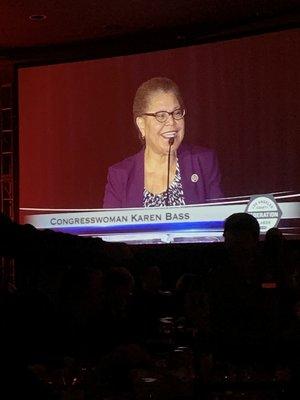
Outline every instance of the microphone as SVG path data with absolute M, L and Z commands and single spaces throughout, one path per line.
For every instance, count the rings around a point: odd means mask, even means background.
M 169 144 L 168 159 L 167 176 L 167 191 L 166 206 L 169 206 L 169 187 L 170 169 L 170 158 L 171 148 L 174 143 L 175 138 L 174 137 L 170 137 L 172 138 L 169 138 Z
M 174 137 L 170 137 L 172 138 L 169 138 L 169 146 L 171 147 L 174 143 L 175 138 Z M 169 150 L 170 152 L 170 149 Z

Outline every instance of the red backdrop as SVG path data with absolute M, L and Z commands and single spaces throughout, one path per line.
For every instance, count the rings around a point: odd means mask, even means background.
M 181 89 L 187 106 L 186 141 L 214 148 L 218 154 L 223 180 L 223 189 L 226 196 L 300 189 L 299 153 L 300 149 L 299 118 L 299 30 L 291 30 L 265 35 L 153 53 L 49 66 L 23 68 L 19 70 L 19 121 L 20 165 L 20 207 L 71 208 L 101 208 L 108 166 L 138 151 L 140 146 L 132 120 L 132 101 L 138 85 L 153 76 L 166 76 L 176 81 Z

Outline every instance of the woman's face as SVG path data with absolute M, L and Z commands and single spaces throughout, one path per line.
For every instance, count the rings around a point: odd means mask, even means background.
M 174 136 L 174 143 L 172 146 L 172 151 L 177 150 L 183 139 L 184 135 L 184 118 L 177 120 L 175 120 L 171 114 L 166 121 L 162 123 L 157 121 L 154 116 L 142 115 L 144 116 L 138 117 L 136 121 L 142 135 L 145 139 L 146 147 L 157 154 L 168 154 L 169 148 L 169 139 Z M 177 98 L 173 92 L 156 91 L 150 96 L 147 109 L 144 111 L 147 113 L 155 113 L 159 111 L 165 111 L 172 112 L 180 107 L 180 105 Z

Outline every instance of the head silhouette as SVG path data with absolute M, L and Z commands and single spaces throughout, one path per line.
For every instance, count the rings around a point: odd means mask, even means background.
M 225 221 L 224 226 L 224 230 L 223 234 L 226 247 L 231 249 L 250 250 L 256 247 L 259 241 L 260 228 L 258 222 L 256 218 L 250 214 L 246 213 L 236 213 L 229 216 Z

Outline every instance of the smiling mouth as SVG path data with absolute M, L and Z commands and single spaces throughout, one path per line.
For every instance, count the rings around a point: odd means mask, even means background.
M 167 140 L 171 139 L 169 138 L 174 138 L 175 140 L 177 133 L 178 132 L 172 131 L 168 132 L 166 132 L 162 134 L 163 135 L 161 136 Z

